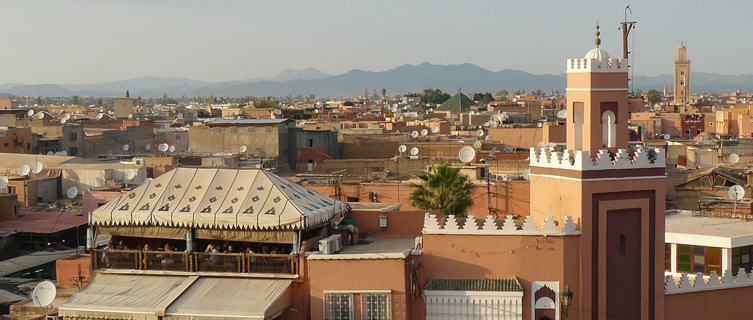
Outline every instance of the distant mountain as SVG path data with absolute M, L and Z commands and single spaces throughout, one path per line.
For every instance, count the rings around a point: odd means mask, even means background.
M 372 93 L 386 89 L 388 94 L 398 94 L 421 91 L 427 88 L 436 88 L 453 93 L 459 89 L 467 93 L 483 91 L 495 92 L 502 89 L 541 90 L 547 92 L 554 90 L 564 93 L 566 83 L 565 74 L 533 74 L 517 70 L 490 71 L 472 64 L 442 65 L 423 63 L 416 65 L 402 65 L 392 69 L 379 72 L 356 70 L 337 75 L 330 75 L 315 69 L 287 69 L 272 77 L 220 82 L 211 82 L 182 78 L 145 77 L 97 84 L 65 85 L 44 84 L 40 85 L 26 85 L 16 84 L 0 85 L 0 93 L 31 96 L 37 95 L 50 96 L 125 96 L 125 90 L 129 90 L 132 97 L 159 97 L 165 94 L 176 96 L 285 96 L 289 95 L 346 96 L 362 95 L 366 87 Z M 692 87 L 695 92 L 707 91 L 720 92 L 736 90 L 753 91 L 753 75 L 729 75 L 695 72 L 692 76 Z M 659 89 L 672 86 L 672 75 L 637 76 L 633 88 L 642 90 Z

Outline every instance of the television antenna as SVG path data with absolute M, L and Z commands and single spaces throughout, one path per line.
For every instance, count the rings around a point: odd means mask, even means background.
M 36 114 L 35 117 L 40 120 L 42 120 L 44 118 L 45 114 L 42 112 L 40 112 Z
M 97 120 L 101 120 L 103 118 L 104 114 L 105 113 L 99 112 L 96 117 Z
M 666 140 L 670 140 L 671 137 L 670 134 L 666 133 L 663 135 L 663 139 Z
M 49 151 L 45 154 L 49 156 L 55 155 L 55 152 L 51 151 Z
M 72 117 L 71 116 L 69 113 L 66 113 L 64 116 L 65 119 L 68 120 Z
M 132 180 L 136 175 L 136 170 L 131 169 L 124 172 L 124 177 L 125 181 L 124 182 Z
M 475 158 L 476 153 L 474 148 L 469 146 L 463 146 L 459 151 L 459 152 L 458 156 L 460 161 L 464 163 L 468 163 L 474 160 Z
M 133 115 L 131 114 L 129 114 L 128 117 L 128 119 L 133 119 Z
M 19 168 L 18 172 L 20 176 L 27 176 L 30 172 L 30 166 L 25 164 Z
M 282 115 L 282 111 L 279 109 L 274 109 L 274 111 L 273 111 L 275 115 L 279 116 Z
M 64 151 L 60 151 L 60 155 L 63 156 L 67 156 L 68 154 L 66 150 L 62 150 Z
M 477 149 L 482 147 L 482 142 L 480 140 L 476 140 L 475 142 L 474 140 L 473 147 Z

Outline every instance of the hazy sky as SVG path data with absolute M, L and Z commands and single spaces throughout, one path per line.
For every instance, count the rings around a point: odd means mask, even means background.
M 186 77 L 211 81 L 234 80 L 273 75 L 283 69 L 312 67 L 335 75 L 353 69 L 381 71 L 403 64 L 433 63 L 442 64 L 472 63 L 491 70 L 516 69 L 534 73 L 564 73 L 565 58 L 583 56 L 593 45 L 594 26 L 598 18 L 601 25 L 602 45 L 614 58 L 621 55 L 621 35 L 617 28 L 626 2 L 607 0 L 581 1 L 407 1 L 365 1 L 358 0 L 324 1 L 60 1 L 3 0 L 0 9 L 3 13 L 0 31 L 4 44 L 0 49 L 0 83 L 90 83 L 146 76 Z M 634 17 L 637 21 L 635 74 L 650 75 L 671 73 L 676 46 L 686 40 L 693 70 L 732 74 L 753 73 L 753 19 L 753 1 L 713 0 L 631 1 Z

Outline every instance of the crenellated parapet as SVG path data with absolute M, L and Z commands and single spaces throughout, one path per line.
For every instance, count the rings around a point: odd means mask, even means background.
M 741 287 L 748 287 L 753 286 L 753 274 L 747 273 L 744 268 L 739 268 L 737 275 L 733 276 L 729 272 L 725 272 L 724 277 L 719 277 L 715 270 L 708 276 L 704 276 L 702 273 L 692 274 L 683 273 L 679 275 L 666 275 L 665 282 L 665 294 L 673 294 L 713 290 L 725 289 Z
M 612 58 L 604 60 L 597 59 L 577 58 L 567 59 L 567 73 L 587 73 L 591 72 L 612 73 L 627 72 L 628 65 L 624 59 L 616 59 Z
M 507 215 L 500 227 L 494 217 L 490 215 L 484 221 L 479 224 L 474 218 L 470 217 L 462 224 L 452 215 L 448 216 L 443 226 L 441 225 L 435 214 L 425 213 L 423 234 L 452 234 L 475 235 L 521 235 L 554 236 L 579 235 L 580 233 L 573 221 L 572 217 L 566 217 L 559 227 L 555 221 L 551 216 L 547 217 L 543 225 L 538 227 L 531 216 L 526 217 L 524 223 L 520 226 L 516 225 L 515 221 L 512 215 Z
M 665 150 L 660 148 L 646 149 L 648 148 L 639 148 L 631 156 L 627 149 L 620 149 L 613 156 L 608 150 L 601 150 L 593 157 L 588 150 L 578 150 L 574 152 L 571 150 L 557 151 L 553 151 L 549 148 L 537 148 L 535 147 L 530 149 L 530 156 L 529 165 L 532 167 L 540 167 L 583 171 L 594 170 L 627 169 L 658 168 L 664 168 L 666 164 L 666 159 Z

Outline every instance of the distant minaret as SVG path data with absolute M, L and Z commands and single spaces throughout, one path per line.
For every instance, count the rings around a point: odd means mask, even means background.
M 674 62 L 674 103 L 683 105 L 687 103 L 691 94 L 691 85 L 690 60 L 687 59 L 686 48 L 683 43 L 677 48 L 677 57 Z
M 364 90 L 364 94 L 363 96 L 364 100 L 368 100 L 369 96 L 368 95 L 368 88 L 365 88 Z
M 126 90 L 126 98 L 130 97 L 129 90 Z

